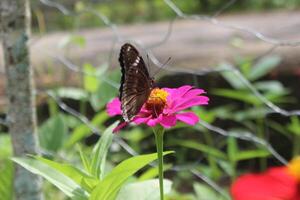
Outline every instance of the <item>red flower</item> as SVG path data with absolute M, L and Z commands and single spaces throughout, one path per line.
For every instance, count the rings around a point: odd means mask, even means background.
M 235 181 L 231 187 L 231 193 L 234 200 L 300 200 L 300 157 L 292 161 L 288 166 L 280 167 L 275 167 L 271 168 L 265 172 L 260 174 L 248 174 L 241 176 Z

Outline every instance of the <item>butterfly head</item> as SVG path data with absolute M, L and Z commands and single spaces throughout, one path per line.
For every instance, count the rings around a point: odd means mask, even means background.
M 150 87 L 151 89 L 155 87 L 155 82 L 154 77 L 150 77 L 149 84 L 150 82 Z

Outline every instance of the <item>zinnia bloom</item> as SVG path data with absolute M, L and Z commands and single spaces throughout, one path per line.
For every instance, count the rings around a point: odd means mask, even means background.
M 287 166 L 279 167 L 275 167 L 271 168 L 265 172 L 260 174 L 247 174 L 239 177 L 233 184 L 231 188 L 231 193 L 234 200 L 300 200 L 300 156 L 291 161 Z
M 195 125 L 199 120 L 198 116 L 192 112 L 181 112 L 184 110 L 189 108 L 193 106 L 204 105 L 208 105 L 209 98 L 202 95 L 206 92 L 201 89 L 197 89 L 188 85 L 177 88 L 154 88 L 151 93 L 148 99 L 143 106 L 138 114 L 134 118 L 132 122 L 136 124 L 140 124 L 144 123 L 151 127 L 155 126 L 159 124 L 165 128 L 169 128 L 175 126 L 177 121 L 178 120 L 190 125 Z M 121 103 L 118 98 L 114 98 L 112 101 L 107 104 L 107 112 L 110 116 L 121 115 Z M 125 126 L 127 124 L 123 122 L 117 129 L 117 130 Z

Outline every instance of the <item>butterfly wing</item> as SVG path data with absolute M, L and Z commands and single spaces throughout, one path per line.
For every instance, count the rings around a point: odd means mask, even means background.
M 149 76 L 149 74 L 143 59 L 139 54 L 136 48 L 130 44 L 126 43 L 121 48 L 119 60 L 121 67 L 121 71 L 122 73 L 120 89 L 119 90 L 120 94 L 119 98 L 121 102 L 122 116 L 125 121 L 129 122 L 140 110 L 145 102 L 148 98 L 150 94 L 152 85 L 152 80 Z

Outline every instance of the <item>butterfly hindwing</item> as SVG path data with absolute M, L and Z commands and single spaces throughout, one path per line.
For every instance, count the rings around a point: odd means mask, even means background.
M 119 96 L 121 103 L 122 115 L 125 121 L 129 121 L 139 112 L 141 108 L 148 98 L 150 94 L 152 85 L 152 80 L 149 76 L 149 74 L 143 59 L 139 54 L 136 48 L 127 43 L 122 46 L 120 54 L 119 61 L 120 62 L 122 75 L 120 89 L 120 96 Z

